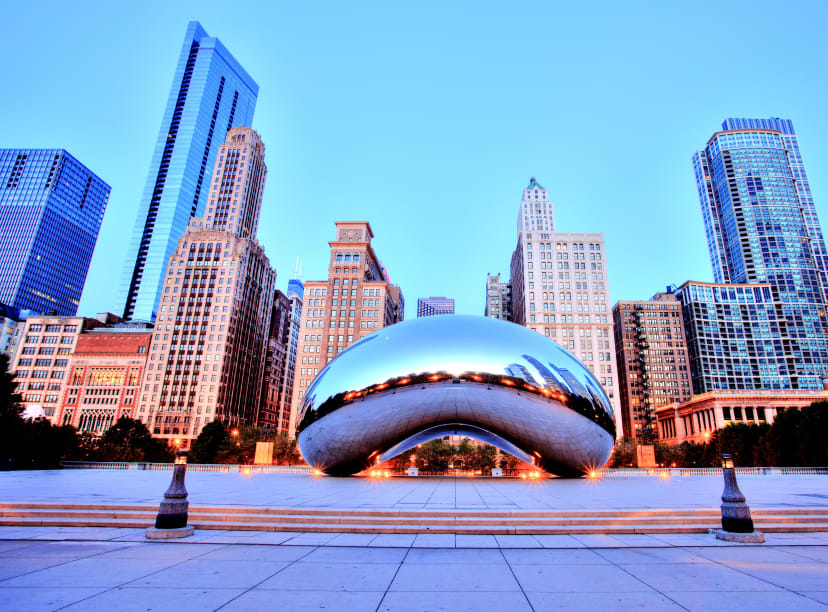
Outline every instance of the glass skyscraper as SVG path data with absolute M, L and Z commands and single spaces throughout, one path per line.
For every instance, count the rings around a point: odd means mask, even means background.
M 828 271 L 825 244 L 791 120 L 777 119 L 735 119 L 726 119 L 721 128 L 693 158 L 695 172 L 714 276 L 721 289 L 690 287 L 678 294 L 682 299 L 688 331 L 710 339 L 709 358 L 694 353 L 694 386 L 697 393 L 715 389 L 767 388 L 821 388 L 820 376 L 828 375 L 828 320 L 826 314 Z M 724 369 L 710 376 L 717 352 L 726 357 L 735 350 L 734 355 L 749 358 L 750 368 Z M 728 287 L 732 284 L 761 285 L 761 293 Z M 702 310 L 709 313 L 709 321 L 692 321 Z M 710 321 L 719 318 L 718 332 L 713 333 Z M 699 312 L 691 303 L 706 304 Z M 751 320 L 750 330 L 741 324 Z M 718 314 L 712 310 L 726 305 Z
M 217 38 L 210 37 L 198 22 L 189 23 L 165 110 L 128 252 L 121 289 L 125 318 L 154 321 L 168 259 L 192 216 L 204 216 L 211 173 L 216 161 L 216 152 L 232 126 L 251 126 L 259 87 Z
M 110 186 L 63 149 L 0 149 L 0 302 L 18 309 L 65 316 L 75 316 L 110 192 Z

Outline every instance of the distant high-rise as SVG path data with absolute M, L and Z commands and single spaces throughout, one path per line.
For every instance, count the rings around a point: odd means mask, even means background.
M 219 148 L 210 191 L 210 201 L 205 216 L 192 219 L 169 260 L 158 307 L 158 315 L 136 415 L 159 437 L 180 439 L 185 448 L 207 422 L 218 419 L 229 425 L 257 425 L 276 277 L 262 247 L 255 238 L 263 189 L 267 170 L 264 162 L 265 148 L 258 134 L 250 128 L 232 128 Z
M 486 304 L 484 312 L 484 316 L 508 321 L 512 321 L 511 308 L 511 284 L 500 282 L 500 273 L 496 275 L 487 274 L 486 293 Z
M 825 314 L 828 297 L 828 257 L 793 126 L 789 119 L 727 119 L 693 160 L 703 217 L 716 285 L 688 283 L 679 290 L 690 340 L 695 392 L 700 393 L 717 389 L 820 389 L 822 376 L 828 374 L 828 319 Z M 724 354 L 703 343 L 704 337 L 732 349 Z M 748 337 L 735 330 L 746 324 Z M 759 320 L 767 322 L 760 330 L 752 326 Z
M 192 217 L 203 216 L 208 207 L 208 198 L 204 188 L 211 183 L 211 173 L 216 161 L 218 148 L 232 126 L 251 126 L 259 87 L 217 38 L 210 37 L 198 22 L 189 23 L 165 110 L 127 255 L 121 290 L 124 318 L 154 321 L 168 259 Z M 211 205 L 215 206 L 215 194 L 210 194 Z M 230 207 L 237 206 L 239 202 L 229 201 Z
M 16 309 L 67 316 L 76 314 L 111 187 L 63 149 L 0 149 L 0 302 Z
M 613 313 L 616 355 L 624 436 L 635 438 L 638 442 L 649 443 L 658 437 L 655 408 L 671 402 L 680 403 L 689 400 L 692 395 L 690 373 L 681 304 L 672 292 L 655 294 L 650 300 L 620 301 L 613 307 Z
M 555 231 L 554 206 L 548 199 L 547 190 L 533 178 L 523 191 L 518 219 L 518 242 L 512 257 L 510 274 L 512 320 L 550 338 L 571 352 L 587 366 L 601 383 L 612 404 L 619 436 L 622 429 L 618 391 L 618 380 L 615 370 L 615 351 L 612 320 L 610 313 L 604 238 L 602 233 L 564 233 Z
M 328 243 L 331 249 L 327 280 L 305 282 L 293 395 L 291 423 L 291 436 L 295 433 L 296 417 L 306 391 L 317 374 L 327 363 L 351 344 L 381 328 L 404 320 L 404 299 L 399 286 L 392 285 L 371 244 L 373 233 L 369 222 L 336 222 L 336 238 Z
M 419 298 L 417 308 L 417 317 L 431 316 L 435 315 L 454 314 L 455 310 L 454 298 L 439 297 Z

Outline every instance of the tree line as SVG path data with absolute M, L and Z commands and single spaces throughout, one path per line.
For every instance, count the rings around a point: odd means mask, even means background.
M 665 467 L 712 467 L 721 466 L 721 453 L 731 453 L 736 467 L 828 467 L 828 401 L 822 400 L 801 409 L 786 409 L 778 412 L 772 424 L 755 424 L 733 423 L 712 433 L 707 443 L 685 442 L 674 447 L 657 441 L 654 445 L 656 464 Z M 623 438 L 617 444 L 607 467 L 627 467 L 636 465 L 635 439 Z

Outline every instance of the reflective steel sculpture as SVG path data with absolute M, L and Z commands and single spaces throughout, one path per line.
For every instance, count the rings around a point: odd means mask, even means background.
M 612 449 L 616 432 L 610 403 L 597 380 L 578 359 L 554 342 L 522 326 L 485 317 L 444 315 L 415 319 L 381 329 L 346 348 L 320 372 L 307 391 L 299 417 L 298 444 L 306 462 L 330 475 L 351 475 L 434 438 L 452 434 L 467 435 L 488 443 L 559 476 L 577 476 L 603 465 Z

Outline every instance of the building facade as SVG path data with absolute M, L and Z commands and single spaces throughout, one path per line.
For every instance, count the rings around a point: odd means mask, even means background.
M 512 321 L 511 308 L 511 284 L 501 282 L 499 273 L 496 275 L 487 274 L 486 291 L 486 305 L 484 311 L 484 316 L 508 321 Z
M 739 310 L 746 322 L 755 315 L 768 322 L 769 327 L 753 332 L 761 335 L 762 351 L 756 355 L 756 368 L 749 374 L 741 368 L 720 375 L 734 378 L 750 376 L 760 386 L 732 387 L 706 381 L 704 354 L 700 355 L 696 393 L 725 388 L 821 389 L 821 376 L 828 374 L 828 319 L 826 315 L 828 267 L 824 240 L 791 120 L 772 119 L 727 119 L 703 149 L 694 154 L 693 162 L 715 281 L 721 285 L 718 289 L 711 285 L 707 297 L 699 297 L 701 286 L 685 294 L 696 293 L 695 301 L 731 305 L 731 311 Z M 732 335 L 722 328 L 721 342 L 732 345 L 745 345 L 746 336 Z M 751 346 L 746 344 L 741 356 L 751 358 Z M 751 296 L 747 285 L 756 285 L 760 294 Z M 748 299 L 749 307 L 738 302 L 739 294 Z M 732 284 L 746 287 L 732 290 L 727 287 Z
M 454 298 L 439 297 L 419 298 L 417 306 L 417 317 L 450 314 L 454 314 L 455 310 Z
M 147 360 L 152 334 L 151 329 L 119 328 L 96 328 L 80 334 L 75 345 L 74 352 L 70 355 L 68 373 L 66 377 L 59 412 L 54 420 L 61 425 L 70 425 L 83 432 L 101 435 L 121 417 L 134 418 L 137 397 Z
M 778 412 L 784 409 L 800 409 L 814 402 L 828 400 L 828 390 L 779 390 L 775 391 L 757 390 L 744 391 L 718 390 L 698 395 L 686 402 L 668 404 L 659 408 L 656 412 L 660 440 L 672 445 L 688 442 L 703 443 L 708 441 L 716 430 L 732 424 L 772 424 Z
M 618 435 L 622 433 L 622 426 L 615 358 L 616 351 L 610 307 L 606 252 L 602 233 L 565 233 L 556 231 L 553 204 L 548 199 L 547 190 L 533 178 L 523 191 L 518 220 L 518 235 L 517 246 L 512 256 L 510 280 L 512 288 L 512 320 L 549 338 L 570 351 L 585 364 L 600 382 L 612 403 Z
M 158 314 L 137 410 L 137 418 L 146 423 L 155 436 L 180 440 L 185 448 L 205 424 L 218 418 L 228 425 L 253 425 L 257 423 L 276 275 L 261 245 L 255 240 L 266 173 L 264 145 L 256 132 L 248 128 L 232 128 L 218 151 L 206 216 L 192 219 L 169 261 L 158 306 Z
M 30 316 L 22 323 L 24 327 L 13 358 L 11 362 L 11 370 L 14 374 L 18 392 L 22 395 L 24 408 L 27 414 L 46 416 L 55 426 L 59 424 L 60 409 L 69 370 L 69 361 L 82 332 L 116 322 L 110 315 L 100 315 L 99 319 L 76 317 Z
M 63 149 L 0 149 L 0 279 L 0 302 L 17 309 L 61 316 L 72 316 L 76 314 L 110 192 L 110 186 Z
M 684 402 L 690 399 L 692 392 L 689 361 L 681 305 L 672 291 L 655 294 L 649 301 L 619 301 L 613 308 L 614 333 L 623 433 L 624 437 L 635 438 L 639 443 L 649 444 L 658 438 L 655 413 L 656 408 L 667 403 Z
M 307 389 L 317 374 L 333 358 L 354 342 L 384 327 L 404 319 L 404 298 L 399 286 L 391 284 L 388 275 L 374 251 L 371 242 L 374 235 L 369 222 L 336 222 L 336 237 L 329 244 L 331 250 L 327 281 L 306 281 L 297 350 L 295 379 L 291 413 L 291 435 L 295 435 L 295 420 Z
M 304 285 L 299 279 L 291 279 L 288 283 L 287 296 L 290 302 L 290 315 L 286 356 L 286 365 L 282 372 L 279 414 L 276 430 L 280 433 L 285 433 L 292 438 L 295 434 L 295 426 L 292 420 L 292 404 L 294 392 L 297 358 L 301 326 L 304 297 Z
M 290 416 L 280 419 L 282 410 L 286 403 L 289 412 L 289 402 L 284 402 L 282 396 L 282 379 L 288 363 L 287 359 L 290 327 L 290 318 L 291 302 L 283 292 L 276 290 L 274 296 L 270 326 L 268 337 L 264 379 L 262 383 L 262 395 L 258 417 L 258 426 L 279 433 L 278 427 L 281 419 L 286 423 Z
M 128 250 L 121 288 L 124 318 L 154 321 L 168 260 L 192 217 L 202 217 L 208 208 L 208 199 L 215 199 L 214 195 L 206 193 L 205 188 L 211 184 L 211 172 L 218 158 L 217 150 L 232 126 L 251 126 L 259 87 L 217 38 L 209 36 L 198 22 L 189 23 L 159 131 L 145 187 Z

